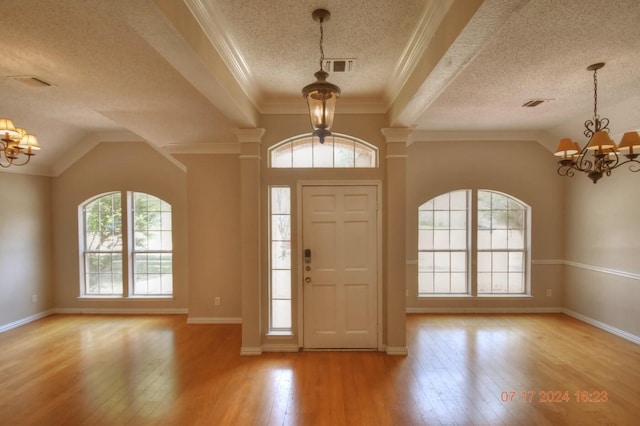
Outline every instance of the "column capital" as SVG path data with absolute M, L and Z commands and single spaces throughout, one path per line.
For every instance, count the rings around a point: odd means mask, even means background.
M 381 131 L 385 138 L 387 143 L 404 143 L 409 144 L 409 139 L 414 130 L 410 128 L 403 128 L 397 127 L 399 128 L 382 128 Z
M 261 143 L 262 138 L 266 131 L 264 128 L 248 128 L 246 129 L 234 129 L 233 131 L 237 138 L 240 143 Z

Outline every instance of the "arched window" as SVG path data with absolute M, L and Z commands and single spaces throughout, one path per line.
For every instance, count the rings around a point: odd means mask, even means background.
M 476 295 L 527 294 L 531 291 L 528 285 L 529 251 L 530 207 L 509 195 L 487 190 L 459 190 L 443 194 L 428 201 L 419 207 L 418 240 L 418 296 L 467 294 Z M 472 215 L 476 217 L 476 227 L 475 232 L 469 227 Z
M 318 139 L 309 134 L 288 139 L 274 146 L 269 149 L 269 166 L 273 168 L 375 168 L 378 164 L 378 151 L 376 147 L 356 138 L 335 134 L 326 138 L 324 144 L 320 144 Z
M 136 192 L 113 192 L 97 196 L 80 205 L 80 233 L 82 237 L 80 243 L 82 279 L 81 295 L 86 297 L 115 296 L 168 296 L 173 294 L 172 267 L 172 218 L 171 205 L 152 195 Z

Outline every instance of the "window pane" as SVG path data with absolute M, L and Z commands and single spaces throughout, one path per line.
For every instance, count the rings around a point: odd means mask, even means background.
M 420 250 L 427 250 L 434 248 L 433 238 L 434 239 L 433 231 L 419 230 L 418 233 L 418 245 Z
M 133 295 L 168 295 L 172 294 L 172 275 L 173 257 L 171 253 L 135 253 L 133 257 L 134 265 L 133 276 L 134 274 Z
M 291 299 L 291 270 L 272 270 L 272 298 L 277 299 Z
M 448 230 L 437 230 L 433 232 L 434 236 L 434 248 L 439 250 L 446 249 L 450 249 L 450 244 L 449 240 L 450 234 Z
M 291 329 L 291 300 L 272 300 L 272 313 L 272 328 L 277 329 Z
M 478 230 L 477 235 L 477 248 L 480 250 L 484 250 L 491 249 L 491 231 L 489 230 Z
M 455 191 L 450 194 L 450 206 L 451 210 L 458 210 L 465 211 L 466 216 L 467 204 L 467 191 Z
M 285 187 L 272 187 L 271 190 L 271 210 L 272 214 L 290 214 L 290 189 Z
M 374 150 L 361 144 L 355 144 L 355 159 L 354 163 L 355 167 L 360 168 L 372 168 L 376 167 L 376 154 Z
M 491 210 L 491 192 L 485 191 L 478 191 L 477 194 L 477 200 L 478 210 Z
M 480 272 L 490 272 L 492 269 L 492 254 L 489 252 L 478 252 L 477 257 L 477 270 Z
M 434 225 L 434 212 L 432 211 L 419 211 L 419 229 L 433 229 Z
M 439 196 L 434 199 L 434 210 L 439 210 L 448 211 L 449 209 L 449 194 L 444 194 Z
M 450 263 L 452 272 L 466 272 L 467 266 L 466 262 L 467 256 L 466 252 L 451 252 L 451 258 Z
M 508 274 L 508 293 L 525 293 L 524 280 L 524 273 L 519 273 L 514 272 Z
M 293 151 L 292 158 L 292 164 L 294 168 L 311 168 L 313 165 L 313 155 L 311 142 L 309 137 L 304 139 L 291 142 Z
M 466 273 L 451 273 L 451 293 L 463 293 L 461 294 L 467 293 L 467 286 Z
M 272 243 L 272 254 L 271 258 L 272 262 L 272 269 L 291 269 L 291 262 L 290 243 L 278 241 Z
M 290 141 L 276 148 L 271 151 L 271 167 L 276 168 L 292 168 L 292 145 Z
M 434 289 L 433 274 L 431 273 L 418 273 L 418 293 L 421 294 L 433 293 Z
M 508 289 L 508 285 L 507 281 L 508 273 L 498 273 L 494 272 L 492 275 L 492 282 L 491 287 L 493 293 L 506 293 Z
M 450 243 L 451 249 L 462 250 L 467 249 L 467 240 L 468 236 L 466 230 L 455 230 L 451 232 L 451 236 L 450 234 L 451 241 Z
M 487 230 L 491 229 L 491 211 L 482 210 L 478 210 L 478 223 L 477 225 L 479 229 L 487 229 Z
M 313 168 L 330 168 L 334 167 L 333 158 L 333 143 L 328 140 L 323 144 L 320 144 L 318 140 L 314 140 L 313 145 Z
M 517 230 L 509 230 L 507 235 L 508 239 L 508 248 L 513 249 L 524 249 L 524 235 L 523 231 Z
M 495 272 L 506 272 L 508 269 L 508 253 L 504 252 L 493 252 L 492 257 L 492 270 Z
M 434 225 L 435 229 L 449 229 L 450 227 L 450 223 L 449 219 L 450 217 L 450 212 L 448 211 L 435 211 L 434 214 Z
M 273 214 L 272 217 L 272 240 L 277 241 L 290 241 L 290 215 L 277 215 Z
M 467 226 L 466 227 L 467 221 L 467 211 L 452 211 L 450 215 L 450 225 L 451 229 L 459 229 L 466 230 Z
M 507 230 L 493 230 L 491 233 L 491 248 L 496 249 L 504 249 L 508 248 L 507 239 Z
M 355 158 L 354 153 L 354 141 L 335 138 L 334 147 L 334 163 L 336 168 L 350 168 L 354 167 Z
M 491 273 L 487 273 L 483 272 L 477 274 L 477 280 L 478 292 L 479 294 L 486 293 L 491 293 Z
M 434 293 L 450 293 L 450 273 L 434 273 Z
M 434 252 L 420 252 L 418 255 L 418 272 L 434 272 Z
M 450 271 L 450 252 L 434 252 L 434 271 Z
M 520 252 L 509 252 L 509 271 L 514 272 L 520 272 L 524 271 L 524 253 Z

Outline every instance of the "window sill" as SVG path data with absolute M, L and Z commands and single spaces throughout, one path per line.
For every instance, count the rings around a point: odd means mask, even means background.
M 271 331 L 267 333 L 266 334 L 266 338 L 270 340 L 287 339 L 291 338 L 294 334 L 290 331 Z
M 158 295 L 148 296 L 96 296 L 92 295 L 90 296 L 80 296 L 76 299 L 86 301 L 138 301 L 142 300 L 149 301 L 161 301 L 172 300 L 175 298 L 171 295 L 165 296 Z
M 529 300 L 535 298 L 531 295 L 520 294 L 510 295 L 506 294 L 488 295 L 475 295 L 466 294 L 462 295 L 441 295 L 419 296 L 417 298 L 418 300 L 449 299 L 486 299 L 495 300 L 499 299 L 518 300 Z

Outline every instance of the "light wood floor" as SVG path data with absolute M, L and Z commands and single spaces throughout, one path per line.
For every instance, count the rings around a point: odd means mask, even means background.
M 373 352 L 331 352 L 273 353 L 255 357 L 239 357 L 241 329 L 239 325 L 187 325 L 185 316 L 52 316 L 0 335 L 0 425 L 147 425 L 415 425 L 427 424 L 552 425 L 640 425 L 640 346 L 624 340 L 566 316 L 554 315 L 408 315 L 408 357 L 389 356 Z

